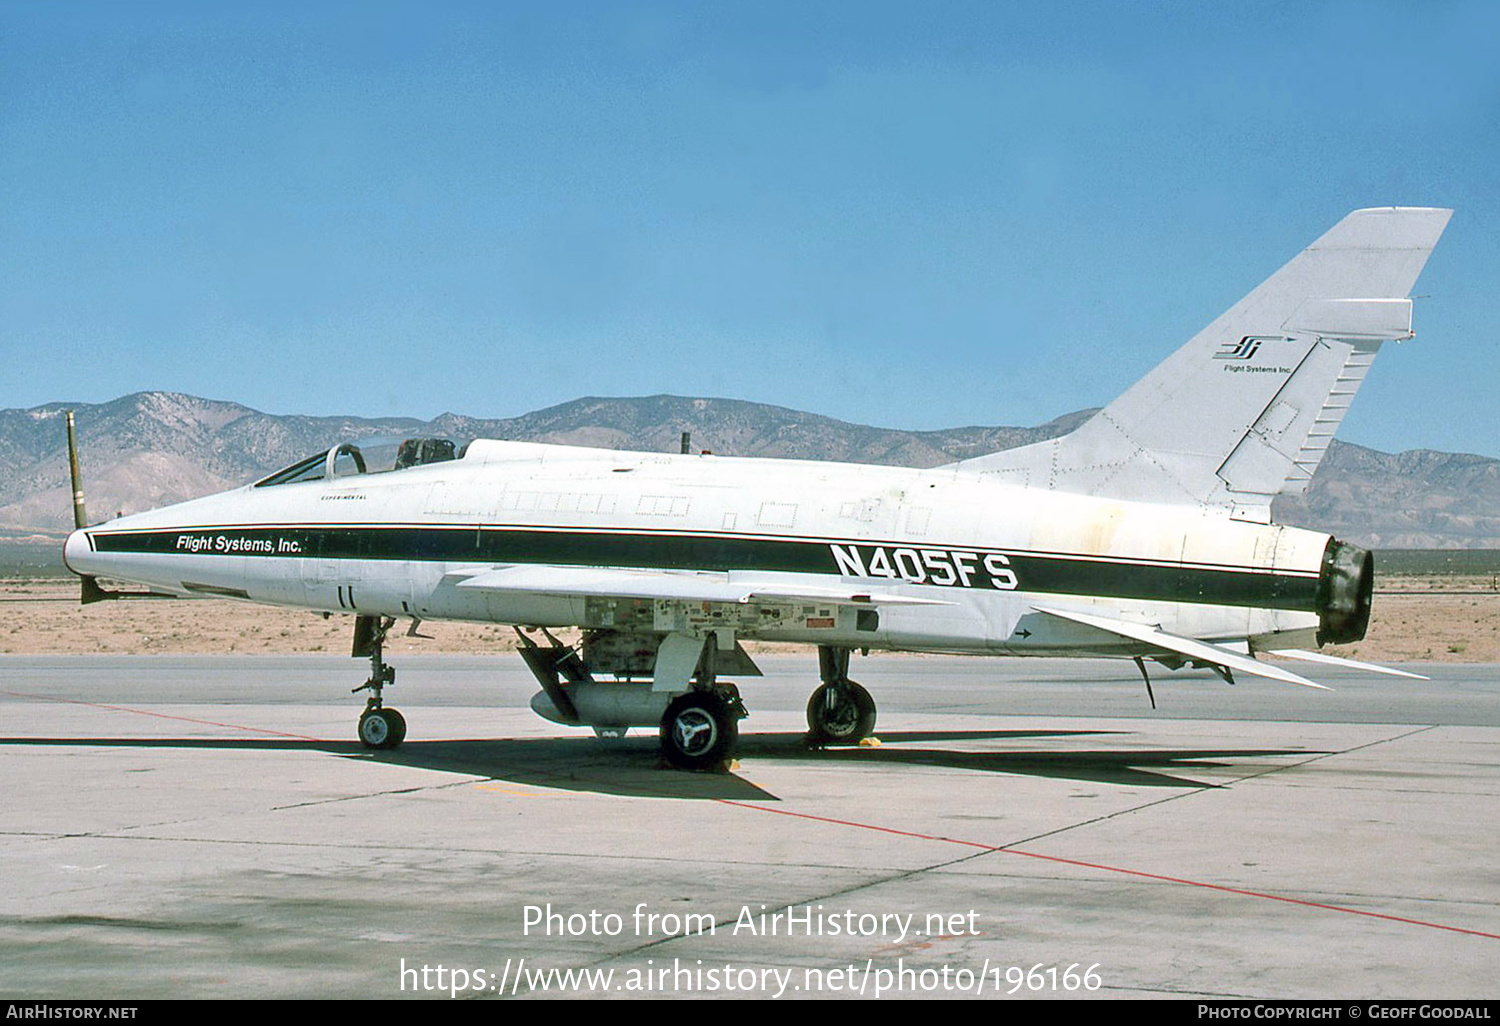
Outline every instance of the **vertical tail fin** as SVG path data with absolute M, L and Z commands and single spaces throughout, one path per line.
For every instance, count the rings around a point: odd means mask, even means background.
M 1430 208 L 1376 208 L 1354 211 L 1076 431 L 1062 438 L 961 462 L 960 468 L 1033 486 L 1124 499 L 1228 506 L 1245 519 L 1267 521 L 1273 495 L 1302 489 L 1315 470 L 1383 341 L 1412 337 L 1410 291 L 1452 213 Z

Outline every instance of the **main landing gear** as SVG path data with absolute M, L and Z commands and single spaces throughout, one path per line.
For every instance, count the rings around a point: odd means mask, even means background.
M 678 696 L 669 703 L 660 722 L 660 746 L 667 761 L 678 768 L 690 770 L 718 769 L 731 762 L 738 742 L 738 721 L 748 715 L 735 684 L 717 680 L 719 653 L 715 639 L 711 635 L 704 643 L 693 679 L 694 689 Z
M 600 737 L 620 738 L 632 727 L 657 726 L 663 759 L 679 769 L 716 771 L 732 761 L 738 738 L 738 721 L 747 715 L 737 687 L 718 678 L 718 671 L 760 673 L 741 649 L 721 651 L 716 635 L 695 640 L 690 636 L 604 631 L 588 632 L 577 646 L 564 644 L 543 628 L 537 628 L 548 643 L 543 646 L 518 629 L 521 656 L 543 690 L 531 700 L 532 708 L 549 721 L 569 726 L 590 726 Z M 595 673 L 615 675 L 614 683 L 595 680 Z
M 818 745 L 833 743 L 855 744 L 873 734 L 876 717 L 876 705 L 868 691 L 847 676 L 851 649 L 839 646 L 821 645 L 819 649 L 820 676 L 823 682 L 812 694 L 807 707 L 808 743 Z
M 736 696 L 733 700 L 727 699 L 717 690 L 694 690 L 678 696 L 668 706 L 660 725 L 660 743 L 665 759 L 680 769 L 699 770 L 719 767 L 731 759 L 738 741 L 738 720 L 745 714 Z
M 406 734 L 406 723 L 399 711 L 383 706 L 383 688 L 395 683 L 395 669 L 383 661 L 383 643 L 388 632 L 396 622 L 394 617 L 359 615 L 356 620 L 352 654 L 355 658 L 368 656 L 371 664 L 371 676 L 362 686 L 352 689 L 352 693 L 368 690 L 371 694 L 358 723 L 358 737 L 366 747 L 376 749 L 390 749 L 400 745 Z

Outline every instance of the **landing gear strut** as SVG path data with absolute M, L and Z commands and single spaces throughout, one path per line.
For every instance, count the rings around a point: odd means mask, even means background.
M 367 747 L 377 749 L 390 749 L 400 745 L 406 734 L 406 724 L 404 718 L 396 709 L 383 707 L 383 688 L 395 683 L 395 668 L 383 661 L 383 642 L 388 632 L 395 623 L 395 617 L 357 616 L 351 655 L 356 658 L 368 656 L 371 664 L 371 676 L 365 683 L 350 692 L 371 691 L 365 710 L 359 718 L 358 733 L 360 741 Z
M 876 707 L 873 699 L 865 688 L 848 678 L 848 667 L 851 650 L 847 647 L 819 645 L 820 676 L 823 682 L 812 694 L 807 708 L 808 742 L 812 744 L 843 743 L 856 743 L 873 734 L 876 717 Z

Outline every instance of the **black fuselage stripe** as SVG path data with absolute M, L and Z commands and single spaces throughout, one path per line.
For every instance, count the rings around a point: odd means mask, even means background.
M 323 559 L 565 565 L 712 571 L 772 571 L 840 576 L 841 571 L 830 544 L 869 547 L 870 543 L 626 532 L 533 530 L 512 528 L 370 527 L 302 527 L 221 528 L 93 534 L 100 553 L 182 554 Z M 1017 581 L 1015 590 L 1038 593 L 1314 611 L 1318 579 L 1305 574 L 1272 572 L 1255 568 L 1226 569 L 1127 562 L 1102 562 L 1095 558 L 1006 552 L 1006 560 Z M 917 543 L 905 547 L 920 550 L 927 547 Z
M 175 528 L 171 531 L 187 535 L 226 535 L 233 537 L 246 532 L 259 532 L 259 537 L 296 531 L 351 530 L 400 530 L 445 531 L 466 534 L 478 531 L 524 531 L 542 534 L 634 536 L 645 535 L 661 538 L 719 538 L 741 541 L 826 545 L 940 550 L 1017 555 L 1035 559 L 1063 559 L 1077 562 L 1106 563 L 1169 568 L 1188 568 L 1250 574 L 1274 574 L 1318 578 L 1319 569 L 1279 568 L 1273 571 L 1263 567 L 1238 564 L 1063 552 L 1040 549 L 1024 550 L 998 549 L 925 539 L 896 541 L 867 538 L 856 539 L 810 535 L 784 535 L 765 533 L 648 529 L 613 526 L 606 530 L 592 525 L 443 524 L 395 522 L 342 525 L 300 522 L 273 522 L 220 524 Z M 163 534 L 168 532 L 136 529 L 109 533 L 119 536 Z M 98 532 L 89 532 L 88 540 L 92 549 Z

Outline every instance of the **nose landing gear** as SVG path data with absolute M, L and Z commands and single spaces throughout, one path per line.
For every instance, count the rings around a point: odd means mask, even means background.
M 406 734 L 406 721 L 397 710 L 383 706 L 383 688 L 395 683 L 396 669 L 383 661 L 383 642 L 388 632 L 396 621 L 394 617 L 359 615 L 356 620 L 353 645 L 351 655 L 356 658 L 367 656 L 371 664 L 371 676 L 365 683 L 350 692 L 371 691 L 366 707 L 358 721 L 358 735 L 362 744 L 371 749 L 390 749 L 400 745 Z

